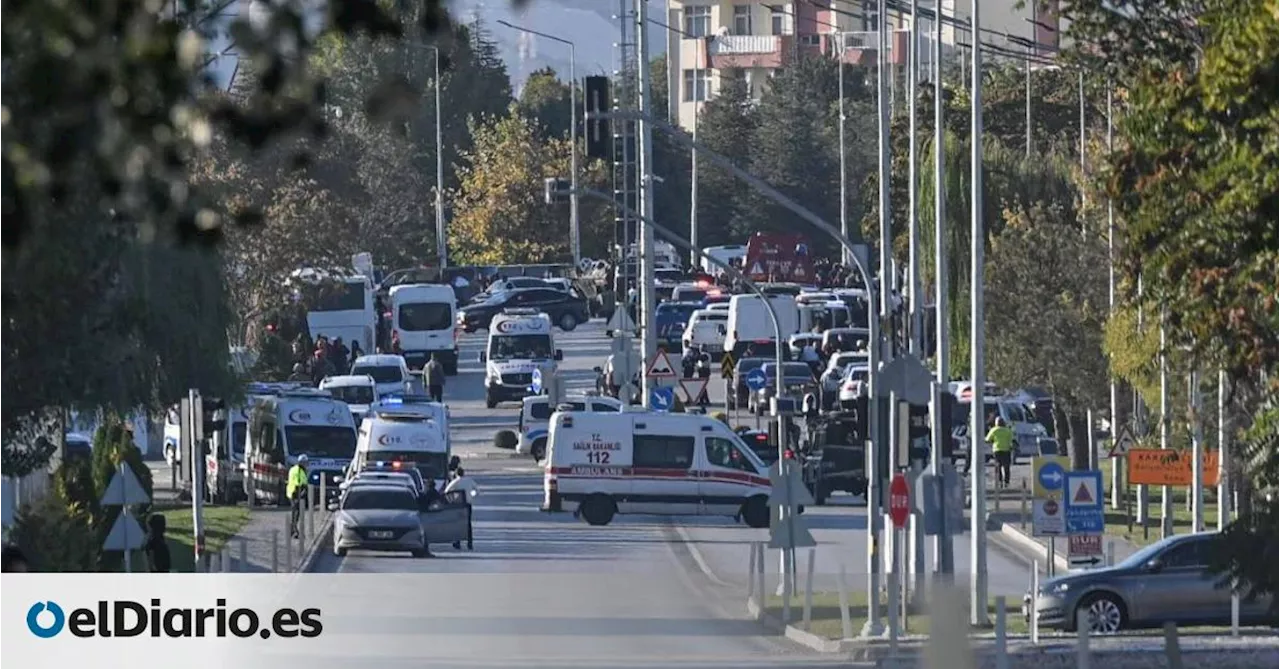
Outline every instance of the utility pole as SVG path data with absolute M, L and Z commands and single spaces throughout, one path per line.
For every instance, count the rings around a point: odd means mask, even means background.
M 1031 23 L 1032 44 L 1027 48 L 1030 56 L 1025 62 L 1025 96 L 1026 100 L 1025 119 L 1026 130 L 1025 145 L 1026 158 L 1031 158 L 1033 142 L 1032 95 L 1032 78 L 1031 65 L 1032 57 L 1038 55 L 1038 36 L 1036 31 L 1037 21 L 1037 3 L 1041 0 L 1032 0 L 1031 5 L 1032 14 Z
M 846 119 L 844 81 L 844 57 L 846 44 L 845 39 L 846 32 L 837 33 L 839 40 L 837 55 L 839 67 L 838 81 L 839 113 L 838 131 L 840 184 L 839 188 L 840 206 L 840 218 L 841 234 L 848 239 L 850 234 L 848 215 L 847 176 L 847 161 L 845 143 L 845 125 Z M 846 266 L 851 265 L 853 261 L 848 252 L 843 251 L 843 262 Z
M 1217 509 L 1216 525 L 1218 531 L 1222 531 L 1231 522 L 1231 501 L 1227 477 L 1228 469 L 1226 465 L 1227 443 L 1226 410 L 1226 392 L 1227 382 L 1225 370 L 1219 370 L 1217 375 L 1218 389 L 1217 402 L 1218 418 L 1217 422 L 1218 462 Z
M 982 78 L 982 60 L 977 38 L 980 29 L 979 0 L 972 0 L 971 16 L 973 41 L 971 74 L 971 187 L 971 374 L 974 402 L 970 415 L 969 434 L 972 458 L 977 459 L 985 433 L 985 412 L 980 410 L 985 384 L 984 351 L 984 240 L 982 163 L 983 153 L 983 134 L 981 98 Z M 985 486 L 986 468 L 975 464 L 971 469 L 971 624 L 976 627 L 988 625 L 986 519 Z
M 1116 280 L 1114 250 L 1114 210 L 1112 198 L 1107 198 L 1107 231 L 1108 253 L 1109 285 L 1108 303 L 1109 315 L 1114 314 L 1116 291 Z M 1113 463 L 1111 470 L 1111 486 L 1112 490 L 1111 509 L 1120 509 L 1124 498 L 1128 493 L 1127 486 L 1123 486 L 1123 465 L 1118 461 Z M 1113 448 L 1117 440 L 1118 410 L 1118 391 L 1114 376 L 1109 379 L 1109 400 L 1110 404 L 1109 417 L 1109 430 Z M 1112 151 L 1114 146 L 1113 125 L 1113 95 L 1111 86 L 1108 81 L 1107 90 L 1107 128 L 1106 139 L 1108 154 Z
M 1136 493 L 1137 499 L 1135 521 L 1140 527 L 1144 528 L 1145 535 L 1149 514 L 1149 490 L 1146 484 L 1138 484 Z M 1139 422 L 1139 434 L 1145 436 L 1147 428 L 1147 409 L 1141 395 L 1135 392 L 1137 411 Z M 1138 333 L 1140 336 L 1144 328 L 1143 293 L 1144 293 L 1141 275 L 1139 275 L 1137 282 L 1138 302 L 1139 306 L 1137 318 L 1137 325 Z
M 1081 70 L 1078 75 L 1079 118 L 1079 129 L 1080 135 L 1079 140 L 1080 162 L 1082 173 L 1086 171 L 1086 128 L 1084 75 L 1083 70 Z
M 690 214 L 690 224 L 689 241 L 693 249 L 690 254 L 690 265 L 696 269 L 700 264 L 698 229 L 698 180 L 699 174 L 697 152 L 696 147 L 691 150 Z M 692 127 L 692 138 L 697 142 L 699 120 L 700 102 L 702 98 L 709 94 L 709 90 L 705 90 L 700 94 L 699 89 L 702 84 L 700 66 L 704 47 L 700 44 L 695 57 L 693 70 L 694 82 L 693 90 L 694 96 L 694 117 Z
M 639 262 L 640 270 L 639 287 L 641 326 L 641 348 L 644 360 L 648 361 L 656 350 L 654 312 L 656 307 L 654 277 L 654 232 L 644 219 L 654 220 L 654 211 L 652 127 L 650 122 L 642 119 L 638 123 L 640 185 L 639 190 L 639 211 L 643 218 L 639 221 Z M 638 112 L 643 115 L 651 114 L 649 60 L 646 0 L 635 0 L 635 36 L 637 47 Z M 651 382 L 646 375 L 642 375 L 642 399 L 645 407 L 649 409 Z
M 618 302 L 629 314 L 632 304 L 628 288 L 638 285 L 636 274 L 636 263 L 630 262 L 628 255 L 634 247 L 637 257 L 640 247 L 635 218 L 630 214 L 638 206 L 637 197 L 638 178 L 636 169 L 637 151 L 635 121 L 619 119 L 610 124 L 613 134 L 613 188 L 617 205 L 614 209 L 618 249 L 616 290 Z M 612 108 L 620 112 L 632 110 L 636 102 L 634 64 L 636 59 L 632 50 L 636 45 L 631 35 L 633 26 L 631 0 L 617 0 L 619 25 L 617 82 L 613 89 Z M 633 366 L 635 352 L 632 343 L 634 332 L 625 332 L 620 345 L 624 361 L 624 370 L 642 369 L 643 359 Z M 635 393 L 632 377 L 628 374 L 621 380 L 620 389 L 625 402 L 629 404 Z
M 943 30 L 941 2 L 935 3 L 934 46 L 934 218 L 935 310 L 936 318 L 935 333 L 937 382 L 944 392 L 949 381 L 949 369 L 948 306 L 947 302 L 948 280 L 946 221 L 945 154 L 945 129 L 944 125 L 942 52 Z M 950 439 L 949 426 L 943 424 L 941 407 L 937 405 L 939 394 L 935 393 L 935 406 L 932 417 L 931 473 L 936 476 L 942 489 L 938 499 L 945 499 L 945 468 L 941 445 Z M 950 528 L 943 512 L 939 534 L 935 538 L 935 566 L 937 572 L 947 575 L 954 575 L 954 552 Z
M 570 200 L 571 251 L 575 268 L 579 267 L 582 259 L 581 252 L 581 240 L 579 214 L 579 198 L 577 194 L 579 172 L 578 161 L 578 141 L 579 137 L 577 87 L 578 83 L 576 76 L 576 46 L 572 41 L 562 40 L 570 47 L 570 68 L 571 126 L 569 135 L 571 144 L 570 148 L 571 166 L 571 186 L 575 191 Z
M 919 75 L 919 23 L 918 0 L 910 0 L 911 22 L 909 35 L 908 74 L 905 89 L 908 99 L 909 127 L 909 185 L 908 189 L 909 211 L 909 258 L 908 279 L 909 315 L 908 350 L 910 354 L 919 356 L 922 352 L 921 292 L 919 270 L 918 183 L 917 165 L 918 160 L 917 104 Z

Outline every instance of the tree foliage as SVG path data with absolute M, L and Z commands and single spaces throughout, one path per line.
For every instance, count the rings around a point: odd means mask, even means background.
M 474 148 L 464 155 L 459 171 L 461 186 L 452 196 L 458 213 L 451 224 L 450 253 L 461 264 L 491 264 L 563 262 L 570 260 L 568 204 L 546 205 L 544 179 L 569 176 L 569 144 L 567 140 L 544 139 L 536 122 L 524 116 L 515 107 L 503 117 L 477 119 L 473 125 Z M 588 198 L 582 198 L 580 208 L 584 256 L 603 257 L 611 240 L 612 225 L 604 209 Z M 579 178 L 581 187 L 603 188 L 602 167 L 589 165 Z

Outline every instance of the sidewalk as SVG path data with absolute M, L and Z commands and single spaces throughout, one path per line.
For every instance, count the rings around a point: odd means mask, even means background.
M 288 524 L 290 512 L 287 507 L 256 507 L 251 510 L 250 518 L 237 535 L 227 541 L 225 555 L 230 558 L 229 568 L 222 565 L 223 555 L 212 555 L 208 557 L 209 570 L 260 573 L 283 572 L 305 571 L 330 531 L 332 512 L 318 508 L 309 524 L 304 522 L 304 532 L 310 529 L 310 535 L 306 534 L 299 540 L 287 541 L 289 534 Z

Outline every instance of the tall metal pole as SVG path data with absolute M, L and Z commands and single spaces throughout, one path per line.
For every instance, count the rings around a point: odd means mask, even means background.
M 654 278 L 654 232 L 641 218 L 639 258 L 640 267 L 639 288 L 641 303 L 641 347 L 645 361 L 650 360 L 656 350 L 654 314 L 656 306 Z M 647 0 L 635 0 L 635 37 L 637 44 L 638 110 L 641 115 L 650 115 L 651 110 L 648 36 L 647 23 Z M 652 123 L 643 118 L 637 123 L 640 134 L 639 160 L 638 165 L 640 173 L 639 206 L 640 214 L 650 220 L 655 220 L 653 178 Z M 650 391 L 653 383 L 646 376 L 642 376 L 642 397 L 645 408 L 650 408 Z
M 1168 365 L 1166 316 L 1162 305 L 1161 312 L 1159 338 L 1160 412 L 1160 443 L 1161 449 L 1169 449 L 1170 427 L 1168 373 Z M 1172 534 L 1173 508 L 1172 488 L 1165 484 L 1162 488 L 1161 517 L 1161 535 L 1164 539 Z
M 1114 237 L 1115 229 L 1113 200 L 1107 197 L 1107 227 L 1109 288 L 1108 301 L 1109 315 L 1114 313 L 1116 292 L 1116 280 L 1114 250 Z M 1111 485 L 1112 491 L 1111 506 L 1114 510 L 1122 507 L 1123 497 L 1127 494 L 1127 486 L 1122 486 L 1123 470 L 1124 465 L 1117 459 L 1111 469 Z M 1119 418 L 1117 385 L 1114 376 L 1109 381 L 1109 394 L 1110 408 L 1109 415 L 1111 444 L 1116 443 Z M 1108 153 L 1114 149 L 1113 117 L 1113 94 L 1110 82 L 1107 84 L 1107 125 L 1106 142 Z
M 697 149 L 693 148 L 691 152 L 690 212 L 690 225 L 689 240 L 693 250 L 690 254 L 690 265 L 696 268 L 701 262 L 697 251 L 700 247 L 698 236 L 698 179 L 699 173 L 698 166 Z M 701 54 L 705 45 L 699 44 L 698 53 L 694 61 L 694 83 L 693 87 L 694 99 L 694 117 L 692 127 L 692 137 L 697 142 L 699 119 L 699 98 L 698 89 L 701 82 L 700 74 Z
M 1137 502 L 1136 507 L 1135 522 L 1145 530 L 1148 521 L 1149 511 L 1149 490 L 1146 484 L 1138 484 L 1136 492 Z M 1137 323 L 1138 334 L 1141 335 L 1145 325 L 1144 312 L 1142 307 L 1144 290 L 1141 276 L 1139 275 L 1137 283 L 1138 302 Z M 1141 395 L 1137 394 L 1137 407 L 1136 407 L 1139 420 L 1138 428 L 1140 434 L 1145 435 L 1148 426 L 1147 419 L 1147 409 Z
M 442 131 L 442 113 L 440 93 L 442 82 L 440 75 L 440 55 L 438 47 L 433 46 L 434 58 L 434 71 L 435 83 L 434 88 L 436 151 L 436 191 L 435 204 L 437 224 L 437 234 L 438 260 L 440 269 L 444 270 L 447 265 L 447 229 L 444 211 L 444 169 Z
M 979 394 L 985 383 L 984 352 L 984 238 L 982 168 L 983 144 L 982 109 L 981 105 L 982 71 L 981 50 L 975 41 L 980 29 L 979 0 L 972 0 L 971 18 L 975 45 L 971 50 L 972 65 L 971 70 L 972 125 L 971 134 L 971 312 L 971 374 L 975 399 L 970 415 L 969 434 L 972 448 L 971 457 L 977 459 L 985 433 L 985 412 L 979 409 L 981 402 Z M 976 465 L 971 468 L 971 625 L 986 626 L 988 621 L 985 479 L 985 466 Z
M 570 53 L 571 128 L 569 135 L 571 145 L 570 149 L 571 161 L 571 186 L 574 191 L 570 198 L 571 251 L 575 267 L 581 263 L 581 241 L 579 217 L 579 197 L 577 193 L 579 173 L 578 160 L 578 115 L 576 65 L 576 47 L 572 42 L 568 42 Z
M 888 89 L 888 25 L 886 0 L 878 0 L 877 97 L 879 132 L 879 190 L 880 256 L 879 269 L 880 323 L 888 324 L 892 310 L 890 295 L 892 284 L 890 194 L 890 163 Z M 880 480 L 880 467 L 878 463 L 883 447 L 879 426 L 879 399 L 874 393 L 879 392 L 874 388 L 868 402 L 870 431 L 872 435 L 868 492 L 868 528 L 871 535 L 868 557 L 868 618 L 863 631 L 865 636 L 878 635 L 881 630 L 879 594 L 881 578 L 883 521 L 880 496 L 885 482 Z M 883 339 L 890 344 L 882 349 L 880 357 L 887 362 L 892 356 L 893 334 L 891 330 Z M 871 349 L 880 347 L 880 340 L 871 338 Z
M 1033 142 L 1032 97 L 1032 86 L 1031 57 L 1025 61 L 1025 130 L 1026 134 L 1025 141 L 1025 153 L 1027 158 L 1031 158 Z M 1037 18 L 1037 0 L 1032 0 L 1031 5 L 1032 14 L 1031 23 L 1032 43 L 1028 48 L 1029 55 L 1034 56 L 1038 55 L 1038 37 L 1036 32 Z
M 905 90 L 908 97 L 909 129 L 909 171 L 908 175 L 909 225 L 909 266 L 908 270 L 909 324 L 908 352 L 918 357 L 922 351 L 922 303 L 919 270 L 918 187 L 918 175 L 917 171 L 918 157 L 917 108 L 919 73 L 919 23 L 918 0 L 910 0 L 911 22 L 909 35 L 908 74 Z
M 839 36 L 839 42 L 837 55 L 839 67 L 838 82 L 839 110 L 838 136 L 839 152 L 839 167 L 840 183 L 839 187 L 840 207 L 840 228 L 843 236 L 849 239 L 850 233 L 848 215 L 847 176 L 847 161 L 845 143 L 845 127 L 846 117 L 845 106 L 844 73 L 845 33 L 841 32 Z M 843 261 L 844 265 L 849 265 L 853 262 L 845 251 Z
M 1188 390 L 1192 423 L 1191 427 L 1192 445 L 1192 483 L 1190 492 L 1192 509 L 1192 532 L 1199 532 L 1204 530 L 1204 473 L 1203 460 L 1204 452 L 1202 404 L 1202 396 L 1198 371 L 1194 369 L 1189 373 L 1189 386 Z
M 1231 521 L 1231 502 L 1227 477 L 1228 470 L 1226 465 L 1227 443 L 1226 410 L 1226 392 L 1227 382 L 1225 370 L 1219 370 L 1217 375 L 1218 389 L 1217 402 L 1218 418 L 1217 422 L 1218 464 L 1218 482 L 1216 494 L 1217 503 L 1216 526 L 1219 531 L 1223 530 Z
M 942 54 L 943 30 L 941 3 L 935 4 L 934 45 L 934 197 L 935 331 L 937 382 L 944 391 L 949 380 L 948 293 L 948 276 L 946 222 L 945 145 Z M 954 574 L 954 549 L 949 525 L 943 512 L 939 534 L 935 538 L 936 571 L 948 575 Z M 943 423 L 941 410 L 934 410 L 932 417 L 931 471 L 937 478 L 945 475 L 941 444 L 950 439 L 947 425 Z
M 1079 131 L 1080 135 L 1079 140 L 1080 164 L 1083 173 L 1086 169 L 1086 129 L 1084 76 L 1082 69 L 1078 76 L 1079 118 Z

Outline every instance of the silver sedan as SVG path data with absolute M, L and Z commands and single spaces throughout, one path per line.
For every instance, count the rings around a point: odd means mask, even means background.
M 336 555 L 344 557 L 351 548 L 380 551 L 407 551 L 418 557 L 427 557 L 427 545 L 421 519 L 419 498 L 410 487 L 392 483 L 384 485 L 357 485 L 347 490 L 336 504 L 333 528 L 333 550 Z

